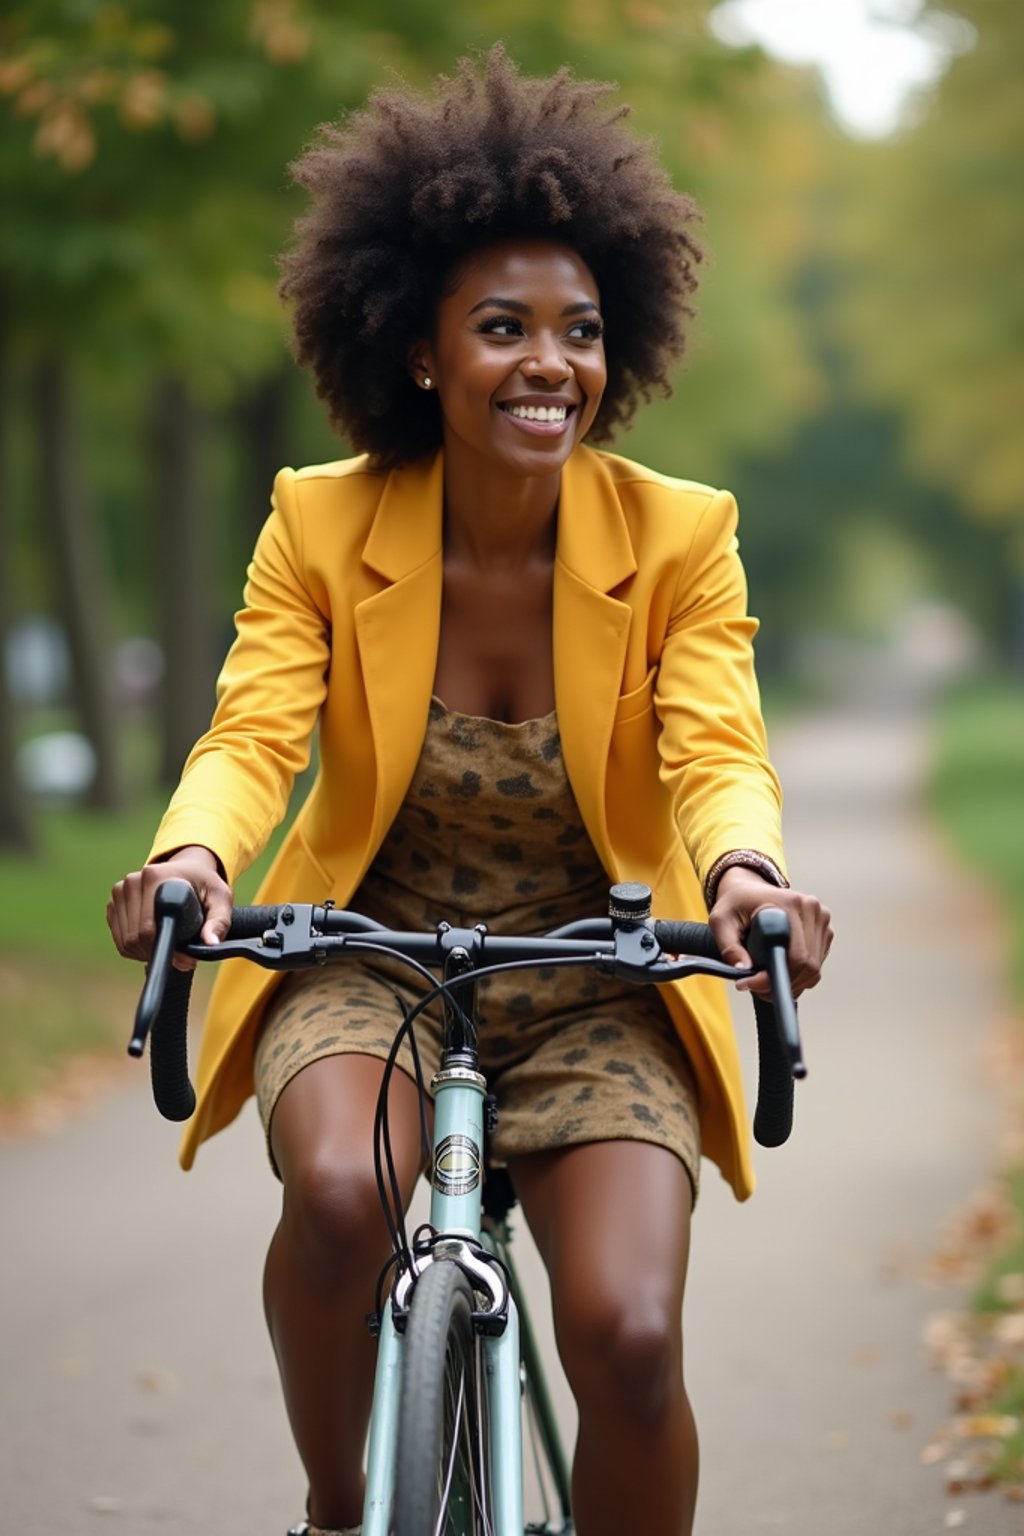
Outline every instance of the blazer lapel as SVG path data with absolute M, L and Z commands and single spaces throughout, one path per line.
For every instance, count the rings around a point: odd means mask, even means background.
M 637 566 L 625 519 L 611 479 L 597 455 L 582 447 L 572 456 L 562 474 L 554 588 L 554 662 L 556 706 L 566 769 L 579 809 L 596 850 L 609 873 L 615 874 L 605 812 L 605 778 L 614 719 L 620 692 L 631 618 L 631 607 L 608 594 L 636 572 Z
M 377 847 L 399 808 L 414 773 L 425 731 L 436 668 L 443 580 L 442 549 L 443 458 L 439 453 L 431 462 L 391 473 L 362 554 L 364 562 L 388 584 L 357 605 L 354 619 L 378 770 L 369 846 Z M 553 635 L 556 706 L 567 773 L 586 827 L 607 869 L 613 865 L 605 814 L 605 773 L 629 634 L 631 608 L 608 594 L 636 571 L 636 562 L 623 513 L 611 479 L 596 454 L 581 447 L 563 469 L 559 508 L 554 590 Z
M 424 738 L 436 666 L 442 594 L 442 561 L 441 552 L 443 469 L 442 456 L 390 474 L 363 552 L 363 562 L 390 583 L 355 607 L 355 624 L 377 768 L 376 791 L 370 831 L 370 848 L 377 848 L 400 806 L 413 775 Z

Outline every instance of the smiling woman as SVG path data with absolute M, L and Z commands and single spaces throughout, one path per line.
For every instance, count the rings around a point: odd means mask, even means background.
M 501 240 L 466 257 L 452 273 L 451 290 L 438 302 L 433 330 L 411 349 L 411 369 L 419 383 L 429 378 L 442 406 L 449 486 L 476 472 L 491 476 L 496 462 L 523 476 L 556 477 L 571 451 L 588 435 L 600 408 L 607 380 L 599 292 L 591 272 L 575 251 L 547 239 Z
M 670 369 L 682 354 L 702 250 L 694 232 L 699 216 L 693 201 L 675 190 L 658 162 L 624 127 L 628 109 L 609 102 L 612 86 L 574 81 L 567 69 L 548 79 L 523 79 L 500 47 L 491 50 L 482 73 L 464 60 L 452 80 L 442 78 L 434 104 L 402 91 L 380 91 L 342 126 L 326 125 L 292 171 L 315 200 L 283 262 L 282 292 L 292 302 L 298 359 L 313 370 L 318 389 L 344 438 L 385 467 L 417 458 L 440 441 L 440 413 L 430 401 L 412 401 L 402 383 L 408 345 L 448 291 L 466 255 L 505 237 L 564 240 L 582 259 L 599 291 L 609 349 L 608 389 L 590 440 L 606 441 L 652 390 L 667 392 Z
M 283 266 L 299 354 L 356 458 L 278 474 L 273 509 L 255 552 L 212 727 L 193 750 L 144 868 L 116 884 L 108 915 L 120 952 L 144 960 L 152 944 L 154 890 L 172 875 L 191 881 L 205 907 L 204 943 L 226 933 L 233 879 L 262 848 L 319 731 L 320 773 L 258 897 L 261 902 L 334 899 L 398 930 L 446 921 L 522 934 L 604 911 L 610 880 L 643 880 L 660 914 L 701 913 L 703 899 L 724 958 L 749 965 L 743 937 L 760 907 L 781 904 L 790 917 L 794 990 L 815 985 L 832 936 L 819 901 L 785 885 L 778 783 L 765 754 L 732 497 L 696 482 L 673 480 L 595 447 L 659 388 L 682 351 L 700 253 L 691 231 L 697 214 L 607 102 L 610 86 L 522 78 L 500 47 L 482 65 L 465 60 L 429 101 L 407 91 L 380 92 L 344 125 L 326 127 L 294 171 L 313 199 Z M 564 968 L 529 992 L 481 983 L 481 1060 L 499 1102 L 492 1154 L 507 1166 L 549 1272 L 560 1353 L 580 1411 L 572 1506 L 578 1536 L 630 1530 L 637 1485 L 645 1489 L 645 1529 L 666 1536 L 691 1530 L 698 1448 L 682 1375 L 682 1301 L 702 1149 L 744 1199 L 753 1188 L 741 1077 L 728 1009 L 715 984 L 646 991 Z M 182 1160 L 256 1094 L 284 1204 L 266 1267 L 265 1303 L 292 1426 L 309 1479 L 307 1533 L 358 1529 L 374 1349 L 362 1326 L 388 1245 L 372 1170 L 372 1112 L 394 1030 L 396 977 L 379 961 L 276 982 L 268 973 L 219 977 L 203 1034 L 198 1105 Z M 393 1153 L 407 1195 L 420 1172 L 418 1100 L 408 1045 L 390 1094 Z M 440 1019 L 416 1026 L 422 1057 L 437 1060 Z

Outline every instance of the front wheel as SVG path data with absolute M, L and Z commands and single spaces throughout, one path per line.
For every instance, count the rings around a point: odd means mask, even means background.
M 454 1262 L 441 1260 L 428 1265 L 414 1287 L 404 1342 L 395 1477 L 394 1536 L 476 1536 L 491 1531 L 487 1463 L 485 1384 L 480 1355 L 480 1340 L 473 1327 L 474 1296 L 469 1281 Z

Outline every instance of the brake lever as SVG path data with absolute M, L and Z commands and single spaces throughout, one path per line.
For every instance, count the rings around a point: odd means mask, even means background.
M 741 980 L 756 974 L 755 969 L 733 966 L 723 961 L 701 956 L 689 956 L 671 961 L 667 959 L 651 929 L 641 924 L 633 926 L 616 926 L 613 933 L 614 953 L 611 959 L 611 967 L 615 975 L 623 979 L 647 983 L 654 976 L 670 981 L 701 974 L 729 981 Z
M 772 1002 L 780 1038 L 793 1078 L 804 1078 L 807 1074 L 803 1053 L 796 1006 L 792 993 L 787 960 L 790 929 L 787 915 L 779 908 L 765 908 L 756 914 L 745 942 L 756 971 L 767 972 L 772 990 Z
M 220 961 L 233 958 L 243 958 L 271 970 L 297 970 L 324 963 L 329 951 L 344 947 L 347 935 L 329 935 L 324 933 L 322 924 L 326 908 L 306 903 L 290 903 L 279 908 L 276 923 L 261 934 L 235 938 L 228 937 L 215 945 L 187 944 L 182 951 L 198 961 Z
M 202 926 L 203 912 L 192 886 L 183 880 L 171 879 L 161 884 L 155 893 L 154 910 L 157 926 L 156 937 L 135 1017 L 133 1030 L 127 1053 L 137 1059 L 143 1055 L 146 1041 L 154 1021 L 159 1016 L 171 971 L 173 956 L 180 937 L 193 937 Z

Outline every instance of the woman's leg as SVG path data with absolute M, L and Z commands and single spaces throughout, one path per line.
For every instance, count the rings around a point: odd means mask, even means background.
M 284 1188 L 282 1217 L 268 1253 L 264 1286 L 265 1308 L 295 1440 L 309 1479 L 309 1516 L 316 1525 L 331 1529 L 359 1523 L 363 1501 L 362 1455 L 371 1402 L 376 1346 L 366 1327 L 378 1275 L 390 1249 L 373 1170 L 373 1123 L 383 1063 L 371 1057 L 350 1054 L 318 1059 L 298 1073 L 282 1091 L 271 1121 L 271 1145 Z M 410 1199 L 421 1161 L 416 1087 L 400 1070 L 391 1079 L 390 1126 L 396 1165 L 406 1200 Z
M 696 1431 L 682 1377 L 682 1306 L 689 1247 L 692 1187 L 684 1165 L 672 1152 L 647 1142 L 619 1141 L 588 1144 L 517 1159 L 510 1169 L 526 1216 L 550 1275 L 558 1349 L 579 1409 L 580 1426 L 573 1467 L 573 1510 L 578 1536 L 617 1536 L 642 1529 L 646 1536 L 690 1536 L 696 1499 L 698 1456 Z

